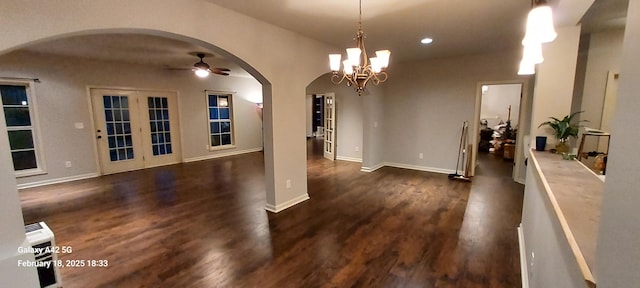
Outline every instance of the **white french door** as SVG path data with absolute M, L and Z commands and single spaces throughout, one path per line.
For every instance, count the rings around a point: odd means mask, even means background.
M 324 101 L 324 141 L 324 158 L 334 161 L 336 159 L 336 155 L 335 150 L 336 145 L 335 140 L 336 140 L 335 129 L 336 125 L 335 120 L 335 93 L 329 93 L 324 95 L 325 100 Z
M 109 89 L 91 89 L 91 94 L 99 158 L 102 174 L 109 174 L 151 167 L 171 164 L 180 162 L 180 152 L 179 129 L 177 109 L 177 97 L 175 93 L 169 92 L 144 91 Z

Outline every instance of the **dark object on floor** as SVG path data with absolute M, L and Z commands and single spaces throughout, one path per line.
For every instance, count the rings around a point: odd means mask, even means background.
M 478 151 L 481 152 L 489 152 L 489 149 L 492 147 L 490 142 L 493 138 L 492 139 L 493 130 L 488 128 L 480 131 L 480 141 L 478 147 Z

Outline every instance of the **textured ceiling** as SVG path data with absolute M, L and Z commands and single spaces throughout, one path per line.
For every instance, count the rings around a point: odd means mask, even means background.
M 367 50 L 388 49 L 392 51 L 392 58 L 397 61 L 422 59 L 509 49 L 519 46 L 523 35 L 526 14 L 530 8 L 530 1 L 497 0 L 471 1 L 467 0 L 362 0 L 363 25 L 366 36 Z M 357 30 L 358 14 L 358 0 L 261 0 L 258 6 L 255 0 L 205 0 L 216 4 L 330 44 L 342 48 L 354 46 L 353 38 Z M 425 37 L 431 37 L 435 41 L 430 45 L 421 45 L 420 40 Z
M 531 5 L 529 0 L 486 0 L 482 1 L 462 0 L 362 0 L 362 19 L 367 49 L 370 53 L 376 50 L 387 49 L 392 51 L 392 61 L 408 61 L 515 49 L 519 49 L 524 29 L 525 19 Z M 344 52 L 344 48 L 353 47 L 358 21 L 358 0 L 203 0 L 336 46 L 336 50 L 327 52 Z M 161 68 L 187 68 L 199 60 L 189 52 L 201 51 L 210 52 L 199 46 L 184 42 L 150 35 L 124 34 L 103 34 L 71 37 L 31 46 L 25 49 L 33 52 L 157 66 Z M 609 27 L 615 22 L 624 23 L 628 0 L 598 0 L 592 5 L 593 0 L 548 0 L 554 10 L 554 16 L 560 25 L 572 25 L 578 22 L 588 7 L 592 7 L 582 19 L 586 30 L 597 31 Z M 248 73 L 235 64 L 215 55 L 204 60 L 213 67 L 229 67 L 233 76 L 250 77 Z M 435 41 L 429 45 L 419 44 L 423 37 L 431 37 Z M 575 10 L 576 5 L 584 9 L 583 13 Z M 562 7 L 575 7 L 570 10 Z
M 99 60 L 156 66 L 163 69 L 170 69 L 183 68 L 188 70 L 200 59 L 189 53 L 200 52 L 213 53 L 199 46 L 181 41 L 151 35 L 129 34 L 97 34 L 93 35 L 74 36 L 37 44 L 28 47 L 24 50 L 41 54 L 50 54 Z M 231 68 L 231 76 L 246 77 L 252 77 L 237 65 L 217 55 L 212 55 L 203 60 L 212 67 L 222 67 Z

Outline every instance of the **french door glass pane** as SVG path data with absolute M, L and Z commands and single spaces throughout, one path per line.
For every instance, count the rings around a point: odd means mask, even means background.
M 150 118 L 150 124 L 152 150 L 153 156 L 172 154 L 170 130 L 168 99 L 165 97 L 148 97 L 148 100 L 147 100 Z
M 106 128 L 108 140 L 110 160 L 113 162 L 132 159 L 134 158 L 133 144 L 131 130 L 130 114 L 128 102 L 128 96 L 114 96 L 104 95 L 103 100 L 105 111 Z

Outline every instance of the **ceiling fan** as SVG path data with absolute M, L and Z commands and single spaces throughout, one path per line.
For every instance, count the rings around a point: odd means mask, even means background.
M 206 77 L 211 73 L 224 76 L 228 76 L 231 70 L 228 68 L 216 67 L 212 68 L 211 66 L 202 60 L 208 56 L 213 56 L 212 54 L 208 54 L 201 52 L 193 52 L 188 54 L 198 57 L 200 60 L 191 67 L 193 68 L 175 68 L 171 70 L 184 70 L 189 69 L 193 71 L 197 76 L 202 78 Z

